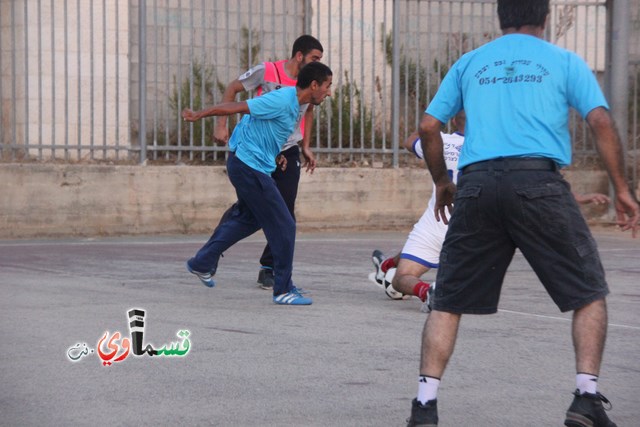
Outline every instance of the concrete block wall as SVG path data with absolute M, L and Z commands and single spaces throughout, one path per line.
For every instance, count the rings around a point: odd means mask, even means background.
M 217 224 L 222 214 L 236 199 L 224 167 L 56 165 L 52 164 L 0 164 L 0 194 L 3 200 L 0 215 L 0 235 L 1 239 L 151 234 L 210 233 Z M 344 229 L 394 229 L 407 231 L 425 210 L 433 184 L 427 171 L 420 168 L 393 169 L 357 168 L 318 168 L 313 175 L 304 174 L 301 181 L 296 213 L 299 230 Z M 567 172 L 567 178 L 578 192 L 608 191 L 607 174 L 595 171 L 583 172 Z M 597 207 L 583 211 L 591 221 L 602 222 L 607 208 Z

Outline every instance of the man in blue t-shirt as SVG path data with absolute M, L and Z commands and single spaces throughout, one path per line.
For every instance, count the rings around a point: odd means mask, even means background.
M 616 426 L 605 414 L 602 403 L 609 401 L 596 390 L 607 326 L 605 296 L 609 293 L 595 242 L 571 192 L 558 169 L 571 163 L 571 145 L 568 129 L 569 108 L 573 107 L 585 118 L 594 134 L 598 150 L 612 182 L 619 225 L 635 237 L 640 216 L 640 209 L 630 192 L 624 174 L 621 144 L 605 99 L 592 72 L 579 56 L 542 40 L 549 9 L 549 0 L 498 0 L 498 14 L 503 36 L 462 56 L 448 72 L 420 124 L 420 135 L 427 163 L 436 186 L 435 216 L 450 225 L 441 252 L 432 312 L 426 321 L 423 337 L 418 395 L 413 401 L 409 426 L 437 426 L 437 394 L 439 383 L 454 348 L 459 323 L 462 313 L 489 314 L 496 312 L 503 279 L 516 248 L 520 249 L 561 311 L 573 311 L 573 337 L 576 354 L 577 390 L 564 420 L 567 426 Z M 459 161 L 462 174 L 456 186 L 447 174 L 440 133 L 441 126 L 463 107 L 467 116 L 465 139 Z M 453 212 L 449 221 L 445 211 Z
M 285 305 L 310 305 L 313 301 L 308 297 L 304 297 L 294 285 L 291 278 L 295 238 L 295 222 L 271 176 L 276 167 L 276 159 L 288 137 L 298 125 L 307 104 L 318 105 L 331 93 L 332 73 L 329 67 L 319 62 L 313 62 L 302 68 L 295 87 L 288 87 L 242 102 L 227 102 L 196 112 L 187 109 L 181 114 L 186 121 L 196 121 L 205 117 L 245 113 L 235 128 L 229 141 L 230 153 L 227 163 L 228 175 L 239 199 L 232 210 L 227 211 L 207 243 L 186 264 L 188 271 L 194 274 L 208 287 L 216 286 L 213 277 L 217 269 L 219 259 L 223 252 L 237 242 L 262 228 L 273 253 L 275 278 L 273 303 Z

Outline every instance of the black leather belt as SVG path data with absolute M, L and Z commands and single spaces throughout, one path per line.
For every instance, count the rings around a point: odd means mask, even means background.
M 467 166 L 462 169 L 463 173 L 467 173 L 477 171 L 499 170 L 501 171 L 530 170 L 553 171 L 559 170 L 557 163 L 552 160 L 544 158 L 526 158 L 508 157 L 506 158 L 499 158 L 478 162 Z

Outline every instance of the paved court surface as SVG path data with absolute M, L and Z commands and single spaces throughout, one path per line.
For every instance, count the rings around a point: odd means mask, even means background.
M 424 319 L 419 300 L 391 301 L 368 278 L 371 250 L 378 248 L 389 253 L 402 247 L 404 233 L 301 233 L 296 248 L 294 279 L 298 286 L 310 290 L 315 301 L 312 307 L 284 307 L 272 305 L 270 294 L 256 287 L 257 263 L 264 241 L 261 233 L 237 245 L 223 257 L 214 290 L 206 288 L 182 266 L 208 236 L 180 236 L 37 241 L 0 241 L 0 337 L 1 349 L 0 426 L 136 425 L 293 426 L 403 426 L 417 388 L 420 335 Z M 575 384 L 569 315 L 559 313 L 519 253 L 509 270 L 498 315 L 463 317 L 459 341 L 439 394 L 440 426 L 561 426 Z M 595 232 L 611 287 L 609 335 L 599 389 L 613 402 L 612 418 L 621 426 L 640 426 L 640 241 L 611 229 Z M 169 354 L 121 357 L 129 336 L 127 311 L 133 307 L 146 310 L 144 343 Z M 113 364 L 104 367 L 97 351 L 106 332 L 101 350 Z M 188 329 L 188 338 L 177 334 Z

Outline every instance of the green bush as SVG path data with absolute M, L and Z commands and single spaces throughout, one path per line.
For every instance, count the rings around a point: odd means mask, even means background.
M 179 86 L 174 75 L 174 88 L 172 93 L 169 98 L 169 104 L 173 117 L 180 117 L 181 112 L 187 107 L 195 111 L 211 105 L 213 101 L 214 75 L 214 71 L 212 67 L 203 65 L 196 59 L 193 63 L 191 77 L 187 76 Z M 187 123 L 182 126 L 181 139 L 177 142 L 177 134 L 175 143 L 182 146 L 188 146 L 192 136 L 194 144 L 212 146 L 212 142 L 214 124 L 212 120 L 202 120 L 191 125 Z M 193 133 L 189 132 L 190 126 L 193 126 Z

